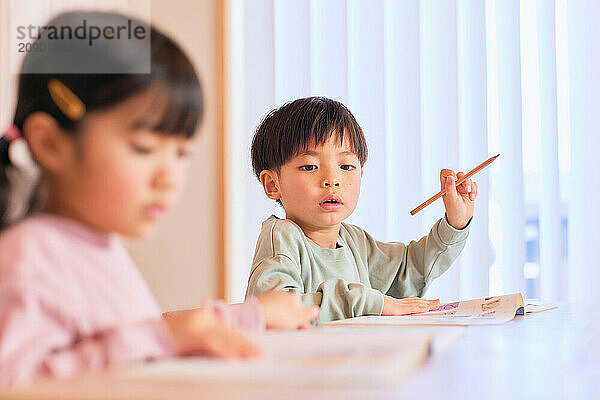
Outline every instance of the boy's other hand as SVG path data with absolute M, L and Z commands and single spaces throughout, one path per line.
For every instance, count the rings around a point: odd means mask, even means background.
M 197 308 L 164 313 L 163 318 L 171 330 L 179 355 L 204 355 L 223 359 L 252 358 L 262 355 L 260 348 L 239 331 L 229 326 L 210 310 L 205 308 Z
M 441 190 L 446 190 L 446 194 L 442 196 L 446 212 L 447 219 L 449 224 L 456 229 L 464 229 L 472 217 L 474 212 L 474 202 L 477 196 L 477 184 L 470 179 L 465 180 L 462 184 L 456 187 L 456 182 L 465 175 L 462 171 L 455 174 L 453 170 L 448 169 L 444 169 L 440 171 Z
M 432 300 L 428 300 L 416 297 L 397 299 L 390 296 L 384 295 L 384 304 L 381 316 L 382 315 L 397 316 L 426 312 L 437 309 L 440 304 L 440 299 Z
M 262 309 L 266 322 L 267 329 L 305 329 L 310 328 L 311 322 L 315 320 L 319 314 L 320 308 L 315 305 L 308 307 L 304 307 L 299 299 L 294 293 L 283 291 L 268 291 L 257 297 Z

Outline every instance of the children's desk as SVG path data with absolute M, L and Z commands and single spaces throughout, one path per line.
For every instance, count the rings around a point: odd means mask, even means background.
M 344 381 L 313 386 L 270 384 L 266 385 L 240 384 L 225 384 L 212 381 L 177 383 L 177 381 L 157 383 L 107 382 L 101 375 L 65 384 L 60 382 L 35 386 L 8 393 L 0 393 L 0 399 L 137 399 L 188 399 L 209 398 L 222 399 L 251 398 L 270 399 L 300 399 L 331 398 L 372 399 L 382 398 L 445 399 L 593 399 L 600 398 L 600 307 L 561 304 L 558 309 L 521 317 L 502 325 L 468 327 L 461 338 L 432 356 L 402 383 L 381 387 L 367 384 L 349 389 Z
M 468 327 L 463 338 L 446 352 L 433 357 L 397 391 L 405 398 L 417 395 L 419 400 L 444 398 L 451 399 L 600 399 L 600 306 L 560 304 L 558 309 L 518 317 L 514 320 L 499 326 L 476 326 Z

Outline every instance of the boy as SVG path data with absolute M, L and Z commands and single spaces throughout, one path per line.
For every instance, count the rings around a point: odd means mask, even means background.
M 321 311 L 316 323 L 364 315 L 401 315 L 427 311 L 438 307 L 440 300 L 427 300 L 410 296 L 422 296 L 431 281 L 447 270 L 460 253 L 468 235 L 468 226 L 473 214 L 477 185 L 469 179 L 456 188 L 456 181 L 464 174 L 443 169 L 440 174 L 441 183 L 447 192 L 443 199 L 447 215 L 435 223 L 429 235 L 408 244 L 378 242 L 359 227 L 342 223 L 356 208 L 364 164 L 367 158 L 367 146 L 362 130 L 349 110 L 341 103 L 326 98 L 310 97 L 293 101 L 269 113 L 258 128 L 253 139 L 251 152 L 253 168 L 267 196 L 282 205 L 286 213 L 286 220 L 271 216 L 263 224 L 257 243 L 246 296 L 251 297 L 272 289 L 294 291 L 301 296 L 303 303 L 321 305 Z

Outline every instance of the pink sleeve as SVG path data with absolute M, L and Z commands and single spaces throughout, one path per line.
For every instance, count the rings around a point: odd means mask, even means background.
M 83 371 L 100 370 L 113 366 L 124 366 L 174 355 L 175 350 L 170 333 L 162 320 L 152 320 L 124 326 L 116 327 L 92 337 L 83 338 L 72 346 L 52 353 L 43 361 L 43 372 L 53 377 L 67 377 Z
M 218 300 L 211 303 L 211 307 L 216 314 L 229 325 L 245 330 L 265 330 L 265 320 L 259 301 L 254 297 L 253 297 L 242 303 L 230 305 L 223 301 Z
M 149 359 L 169 356 L 174 354 L 174 344 L 167 327 L 161 319 L 141 322 L 129 325 L 116 327 L 91 337 L 77 337 L 43 301 L 36 295 L 44 290 L 30 286 L 25 290 L 4 283 L 0 289 L 0 386 L 25 384 L 37 379 L 47 377 L 67 377 L 77 373 L 96 370 L 119 365 L 124 365 Z

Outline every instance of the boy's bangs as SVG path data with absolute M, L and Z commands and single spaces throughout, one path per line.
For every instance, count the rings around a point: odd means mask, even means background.
M 347 142 L 349 148 L 357 157 L 362 167 L 366 163 L 368 155 L 367 143 L 361 128 L 352 114 L 343 104 L 337 101 L 323 97 L 308 97 L 289 102 L 267 114 L 257 129 L 252 140 L 251 151 L 252 165 L 256 176 L 260 179 L 261 172 L 265 170 L 274 170 L 279 172 L 281 167 L 291 159 L 314 147 L 318 147 L 332 138 L 342 146 Z
M 339 143 L 340 147 L 344 145 L 344 140 L 347 140 L 351 151 L 357 155 L 362 165 L 367 160 L 366 147 L 362 133 L 357 131 L 356 123 L 353 124 L 351 120 L 345 115 L 335 110 L 325 110 L 314 119 L 309 129 L 299 129 L 294 136 L 291 144 L 292 148 L 288 150 L 287 154 L 297 155 L 308 150 L 312 147 L 316 147 L 322 145 L 332 137 Z
M 349 133 L 349 127 L 341 124 L 333 124 L 317 123 L 312 129 L 310 133 L 310 146 L 320 146 L 332 138 L 342 147 L 344 143 L 344 139 L 348 140 L 352 151 L 356 153 L 356 148 L 351 139 Z M 305 146 L 303 151 L 307 150 L 309 146 Z M 317 121 L 321 123 L 325 121 Z

